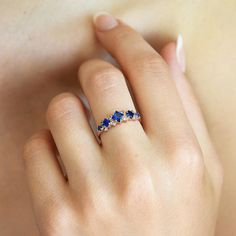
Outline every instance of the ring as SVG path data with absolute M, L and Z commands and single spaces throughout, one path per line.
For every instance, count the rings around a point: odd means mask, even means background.
M 104 132 L 108 131 L 110 128 L 114 127 L 118 124 L 120 124 L 124 122 L 131 121 L 141 120 L 141 115 L 137 112 L 132 111 L 134 110 L 130 110 L 126 111 L 116 111 L 111 115 L 103 119 L 97 127 L 97 131 L 98 137 Z

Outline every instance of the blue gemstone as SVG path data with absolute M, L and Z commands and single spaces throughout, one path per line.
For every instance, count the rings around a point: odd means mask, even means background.
M 126 116 L 131 119 L 133 118 L 134 114 L 132 111 L 128 110 L 126 113 Z
M 103 127 L 101 124 L 100 127 L 99 125 L 97 129 L 99 130 L 97 131 L 102 131 Z
M 108 127 L 110 123 L 110 120 L 106 118 L 102 121 L 102 125 L 106 127 Z
M 124 115 L 124 113 L 123 112 L 115 111 L 116 112 L 112 115 L 112 119 L 115 121 L 120 122 L 122 119 Z

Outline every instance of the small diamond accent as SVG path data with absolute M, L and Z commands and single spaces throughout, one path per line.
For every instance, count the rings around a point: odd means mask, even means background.
M 103 130 L 103 126 L 101 125 L 99 125 L 97 129 L 98 131 L 102 131 Z
M 110 123 L 112 126 L 116 126 L 117 123 L 116 122 L 112 120 Z
M 98 138 L 104 132 L 108 131 L 111 128 L 119 124 L 120 123 L 130 121 L 140 120 L 141 118 L 141 117 L 140 113 L 136 112 L 135 112 L 132 110 L 128 110 L 124 111 L 115 111 L 112 115 L 108 116 L 102 120 L 100 124 L 97 126 L 97 130 Z
M 135 114 L 136 119 L 140 119 L 141 117 L 141 116 L 137 111 Z

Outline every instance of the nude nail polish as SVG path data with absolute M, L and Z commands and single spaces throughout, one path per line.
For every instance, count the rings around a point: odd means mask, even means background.
M 176 49 L 176 55 L 178 63 L 183 73 L 185 73 L 186 69 L 186 65 L 185 56 L 183 45 L 183 38 L 181 34 L 179 34 L 177 38 Z
M 108 31 L 114 28 L 118 25 L 118 21 L 110 14 L 106 12 L 99 12 L 95 14 L 93 20 L 96 28 L 100 31 Z

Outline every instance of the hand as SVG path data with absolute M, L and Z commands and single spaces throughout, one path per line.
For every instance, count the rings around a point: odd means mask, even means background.
M 79 68 L 79 81 L 91 107 L 93 116 L 97 124 L 108 115 L 117 110 L 135 110 L 134 100 L 142 117 L 142 124 L 138 121 L 129 121 L 116 126 L 101 134 L 101 145 L 97 140 L 89 124 L 83 103 L 75 96 L 66 92 L 53 99 L 48 108 L 47 119 L 51 131 L 42 131 L 32 137 L 27 143 L 24 149 L 25 166 L 37 222 L 43 236 L 79 236 L 109 235 L 116 236 L 206 236 L 213 235 L 215 226 L 222 181 L 222 169 L 217 155 L 210 139 L 197 102 L 183 72 L 185 68 L 181 37 L 176 51 L 176 43 L 168 43 L 159 54 L 135 31 L 120 21 L 113 20 L 109 15 L 96 16 L 96 34 L 100 42 L 114 57 L 119 63 L 121 70 L 109 63 L 99 59 L 95 59 L 84 62 Z M 58 152 L 67 172 L 67 180 L 63 175 L 57 157 Z M 128 89 L 124 76 L 130 85 L 133 95 L 133 99 Z

